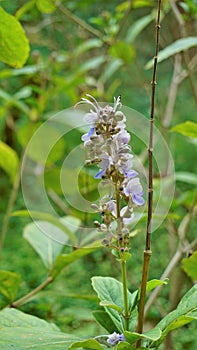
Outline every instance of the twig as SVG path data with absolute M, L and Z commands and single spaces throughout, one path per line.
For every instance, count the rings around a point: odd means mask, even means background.
M 144 313 L 145 300 L 146 294 L 146 287 L 148 276 L 149 264 L 152 252 L 151 251 L 151 229 L 152 219 L 153 197 L 153 139 L 154 117 L 155 101 L 156 79 L 157 66 L 159 46 L 160 21 L 161 4 L 162 0 L 158 0 L 157 20 L 156 25 L 156 34 L 155 51 L 153 72 L 152 81 L 151 107 L 150 118 L 150 132 L 149 136 L 148 159 L 149 166 L 148 173 L 148 217 L 147 222 L 146 241 L 146 245 L 144 253 L 144 257 L 142 277 L 141 290 L 139 306 L 138 321 L 138 325 L 137 330 L 140 335 L 143 331 Z M 137 348 L 141 346 L 141 340 L 139 340 L 136 345 Z
M 80 18 L 79 17 L 75 15 L 70 11 L 66 8 L 59 4 L 58 7 L 62 13 L 63 13 L 74 22 L 78 24 L 79 26 L 87 31 L 97 37 L 103 42 L 105 42 L 103 35 L 101 32 L 95 29 Z
M 175 57 L 174 68 L 174 70 L 172 79 L 168 95 L 168 101 L 164 115 L 163 121 L 162 123 L 165 128 L 169 127 L 173 113 L 173 111 L 175 103 L 178 90 L 178 87 L 180 83 L 180 79 L 179 78 L 181 70 L 181 55 L 177 54 Z
M 197 90 L 193 74 L 192 73 L 190 66 L 190 58 L 188 52 L 189 51 L 183 51 L 183 56 L 188 73 L 188 75 L 191 87 L 195 99 L 196 105 L 197 103 Z M 178 23 L 180 31 L 180 33 L 183 38 L 186 37 L 187 37 L 187 32 L 185 27 L 185 23 L 177 6 L 174 0 L 169 0 L 171 6 Z
M 180 261 L 182 256 L 185 252 L 190 251 L 196 248 L 197 246 L 197 239 L 195 239 L 195 240 L 186 246 L 184 248 L 183 246 L 179 246 L 173 257 L 170 261 L 168 265 L 160 278 L 162 280 L 169 277 L 173 270 L 177 265 L 179 261 Z M 145 318 L 150 308 L 156 299 L 158 295 L 163 287 L 163 285 L 160 285 L 153 291 L 148 300 L 145 306 L 144 315 Z
M 48 278 L 37 287 L 27 294 L 14 302 L 9 306 L 15 308 L 19 307 L 25 303 L 35 295 L 43 289 L 48 285 L 54 281 L 53 277 L 49 276 Z

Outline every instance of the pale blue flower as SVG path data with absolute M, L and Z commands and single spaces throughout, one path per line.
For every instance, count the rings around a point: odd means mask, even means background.
M 133 179 L 129 179 L 129 180 L 124 188 L 124 192 L 126 196 L 131 196 L 132 200 L 136 205 L 140 206 L 144 204 L 144 200 L 142 196 L 143 196 L 143 189 L 140 182 L 139 178 L 131 178 Z
M 115 332 L 113 333 L 108 336 L 107 343 L 108 343 L 113 346 L 114 346 L 120 342 L 122 341 L 126 341 L 124 336 L 125 335 L 121 334 Z
M 86 142 L 90 140 L 91 138 L 91 136 L 93 136 L 95 129 L 93 126 L 92 128 L 90 128 L 89 132 L 85 134 L 81 137 L 82 141 Z

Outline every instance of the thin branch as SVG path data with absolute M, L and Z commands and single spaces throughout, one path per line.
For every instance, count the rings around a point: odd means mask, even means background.
M 150 132 L 149 136 L 148 159 L 149 164 L 148 175 L 148 217 L 147 222 L 146 241 L 146 245 L 144 253 L 144 257 L 142 277 L 141 290 L 139 306 L 138 321 L 138 325 L 137 330 L 139 334 L 143 332 L 144 315 L 144 311 L 146 292 L 146 287 L 148 276 L 149 264 L 152 252 L 151 251 L 151 231 L 152 219 L 153 197 L 153 138 L 154 120 L 155 100 L 156 80 L 157 66 L 159 46 L 160 24 L 160 20 L 161 4 L 162 0 L 158 0 L 157 20 L 156 25 L 156 32 L 155 51 L 153 73 L 152 80 L 151 85 L 152 83 L 151 105 L 150 118 Z M 136 345 L 137 348 L 141 346 L 141 340 L 139 340 Z
M 168 97 L 168 101 L 164 115 L 163 121 L 162 123 L 165 128 L 169 127 L 172 117 L 175 103 L 178 90 L 178 87 L 180 83 L 180 79 L 179 78 L 181 70 L 181 55 L 179 54 L 175 55 L 174 70 L 172 79 L 169 90 Z
M 188 51 L 183 51 L 183 56 L 188 73 L 188 75 L 191 87 L 195 99 L 196 105 L 197 103 L 197 90 L 195 80 L 190 67 L 190 59 Z M 171 6 L 177 21 L 177 23 L 178 23 L 181 36 L 182 38 L 187 37 L 187 32 L 185 27 L 185 23 L 177 6 L 174 0 L 169 0 Z
M 83 20 L 77 16 L 75 15 L 70 11 L 66 8 L 59 4 L 58 7 L 62 13 L 63 13 L 74 22 L 78 24 L 79 26 L 87 31 L 97 37 L 103 42 L 105 42 L 104 38 L 102 33 L 91 26 Z
M 180 245 L 175 253 L 173 257 L 170 261 L 168 265 L 160 278 L 160 280 L 164 280 L 165 278 L 169 278 L 170 275 L 181 259 L 183 254 L 186 252 L 192 251 L 192 250 L 196 249 L 197 245 L 197 239 L 194 240 L 194 241 L 184 247 Z M 145 306 L 144 315 L 145 318 L 150 308 L 157 298 L 158 295 L 163 287 L 163 285 L 160 285 L 153 291 L 148 300 Z
M 14 302 L 9 306 L 12 307 L 17 308 L 24 304 L 35 295 L 51 283 L 54 281 L 53 277 L 49 276 L 48 278 L 37 287 L 27 294 Z

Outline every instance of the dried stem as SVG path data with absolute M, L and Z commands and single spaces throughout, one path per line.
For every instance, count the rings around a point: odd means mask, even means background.
M 144 312 L 147 278 L 148 280 L 148 274 L 150 258 L 152 253 L 151 250 L 151 229 L 152 219 L 153 197 L 153 140 L 154 118 L 155 101 L 156 79 L 157 66 L 159 46 L 160 21 L 161 4 L 162 0 L 158 0 L 157 20 L 156 25 L 156 34 L 155 51 L 153 73 L 152 80 L 151 85 L 152 83 L 151 105 L 150 118 L 150 132 L 149 136 L 148 159 L 149 164 L 148 175 L 148 217 L 147 222 L 146 241 L 146 245 L 144 253 L 144 258 L 142 276 L 141 290 L 139 306 L 138 325 L 137 329 L 138 333 L 143 333 Z M 141 340 L 139 340 L 136 345 L 137 348 L 141 346 Z

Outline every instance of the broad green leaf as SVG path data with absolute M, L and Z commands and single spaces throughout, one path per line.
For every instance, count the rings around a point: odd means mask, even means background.
M 105 310 L 111 318 L 118 331 L 121 332 L 123 331 L 123 324 L 124 322 L 122 314 L 124 310 L 124 305 L 123 290 L 122 283 L 111 277 L 103 277 L 97 276 L 92 278 L 92 285 L 98 296 L 101 302 L 104 302 L 104 308 Z M 132 295 L 128 290 L 128 295 L 129 309 L 132 309 L 136 300 L 136 291 Z M 116 305 L 117 309 L 113 306 Z M 112 304 L 113 308 L 110 306 Z
M 187 292 L 181 300 L 176 309 L 167 315 L 157 324 L 156 328 L 160 328 L 162 332 L 162 334 L 158 341 L 152 343 L 154 344 L 151 345 L 158 347 L 163 341 L 169 332 L 175 329 L 183 326 L 191 322 L 196 319 L 197 319 L 197 284 L 196 284 Z
M 190 121 L 186 121 L 186 122 L 178 124 L 171 128 L 170 132 L 176 132 L 181 134 L 182 135 L 187 136 L 193 138 L 197 138 L 197 123 L 192 122 Z
M 194 185 L 197 185 L 197 175 L 193 173 L 187 172 L 176 172 L 175 175 L 176 181 L 180 181 Z
M 6 298 L 9 303 L 11 303 L 14 301 L 17 292 L 21 283 L 21 276 L 18 274 L 14 272 L 2 270 L 0 270 L 0 294 L 1 294 Z
M 183 270 L 187 273 L 187 275 L 191 277 L 192 279 L 197 280 L 197 251 L 195 251 L 190 257 L 182 259 L 182 266 Z
M 1 37 L 0 44 L 0 61 L 1 61 L 13 67 L 18 68 L 22 67 L 25 63 L 28 57 L 29 53 L 29 43 L 24 31 L 21 25 L 15 17 L 9 14 L 0 7 L 0 39 Z
M 18 168 L 19 162 L 17 154 L 13 149 L 6 144 L 1 141 L 0 142 L 0 166 L 9 176 L 12 182 L 14 181 Z
M 118 329 L 115 326 L 113 322 L 106 311 L 102 310 L 98 310 L 93 312 L 93 315 L 98 323 L 105 329 L 109 332 L 109 334 L 113 333 L 114 332 L 118 333 Z
M 7 350 L 11 349 L 18 350 L 28 349 L 43 350 L 56 350 L 60 349 L 64 350 L 68 350 L 70 345 L 75 342 L 81 340 L 81 339 L 70 334 L 65 334 L 60 331 L 54 324 L 51 324 L 34 316 L 29 315 L 15 309 L 6 309 L 0 311 L 0 326 L 1 330 L 0 345 L 1 350 Z
M 148 281 L 147 284 L 146 288 L 146 292 L 149 292 L 157 287 L 161 285 L 167 285 L 168 283 L 168 279 L 162 280 L 153 279 L 153 280 Z
M 94 245 L 84 248 L 80 248 L 76 250 L 69 254 L 67 254 L 59 255 L 57 258 L 52 271 L 52 276 L 55 277 L 66 267 L 70 264 L 74 262 L 82 257 L 87 255 L 93 252 L 99 248 L 99 247 L 98 243 L 97 245 L 94 246 Z
M 80 341 L 78 341 L 72 344 L 69 348 L 69 350 L 83 348 L 83 349 L 87 349 L 102 350 L 104 349 L 99 342 L 94 339 L 91 338 L 86 340 Z
M 154 6 L 154 1 L 152 0 L 133 0 L 132 3 L 133 8 L 144 7 Z
M 64 234 L 65 238 L 65 244 L 66 242 L 66 238 L 65 233 L 56 226 L 45 221 L 36 221 L 25 226 L 23 234 L 24 238 L 28 241 L 38 254 L 41 258 L 44 264 L 47 269 L 51 270 L 52 267 L 56 258 L 60 253 L 64 245 L 58 243 L 58 234 Z M 56 241 L 50 237 L 51 232 L 57 240 Z
M 158 62 L 161 62 L 166 59 L 180 52 L 188 49 L 197 45 L 197 37 L 194 37 L 190 36 L 192 37 L 183 38 L 176 41 L 171 44 L 164 49 L 159 52 L 158 57 Z M 152 68 L 154 63 L 153 59 L 152 59 L 146 64 L 145 68 L 148 69 Z
M 70 223 L 66 222 L 66 224 L 63 222 L 58 218 L 50 214 L 44 212 L 30 211 L 24 210 L 20 210 L 22 211 L 16 211 L 11 215 L 16 216 L 31 216 L 33 219 L 38 220 L 46 221 L 52 224 L 57 227 L 65 233 L 69 238 L 71 242 L 71 243 L 76 244 L 76 238 L 72 231 L 71 231 L 69 227 Z
M 36 4 L 40 12 L 47 13 L 51 13 L 55 11 L 56 9 L 56 1 L 54 0 L 36 0 Z

